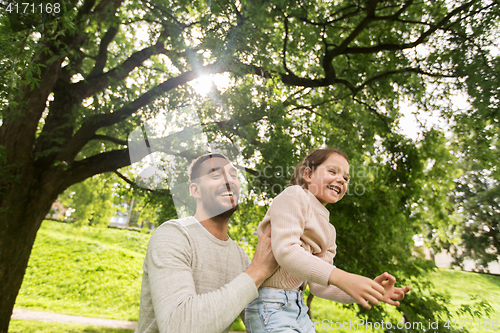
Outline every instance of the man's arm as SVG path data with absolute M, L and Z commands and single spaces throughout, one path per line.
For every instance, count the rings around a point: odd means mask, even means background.
M 248 268 L 245 272 L 251 276 L 255 283 L 257 288 L 271 275 L 273 274 L 278 267 L 277 263 L 272 252 L 271 239 L 270 241 L 271 231 L 270 227 L 263 235 L 257 244 L 252 263 L 250 264 Z M 244 308 L 240 315 L 240 317 L 243 322 L 245 321 L 245 313 Z
M 232 281 L 221 288 L 205 294 L 196 294 L 195 285 L 191 269 L 191 250 L 188 237 L 178 227 L 165 225 L 158 229 L 151 238 L 146 259 L 146 265 L 154 314 L 160 332 L 194 332 L 220 333 L 230 325 L 248 303 L 257 297 L 257 288 L 266 277 L 265 273 L 270 275 L 268 256 L 270 252 L 263 243 L 256 250 L 254 261 L 247 271 L 240 274 Z
M 244 272 L 251 276 L 257 288 L 279 267 L 276 261 L 272 252 L 271 237 L 271 228 L 267 228 L 269 229 L 263 234 L 258 243 L 256 249 L 252 262 L 251 266 Z

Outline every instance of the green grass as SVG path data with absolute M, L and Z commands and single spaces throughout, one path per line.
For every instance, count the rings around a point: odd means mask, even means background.
M 429 278 L 433 281 L 435 286 L 438 291 L 449 293 L 452 301 L 450 309 L 456 310 L 460 305 L 471 305 L 471 297 L 475 297 L 478 301 L 483 300 L 488 301 L 492 308 L 493 312 L 491 316 L 500 320 L 500 276 L 452 270 L 442 269 L 430 274 Z
M 150 235 L 130 231 L 85 227 L 76 227 L 72 225 L 45 220 L 38 233 L 19 295 L 16 302 L 16 307 L 87 316 L 127 320 L 138 320 L 140 290 L 142 275 L 142 264 Z
M 56 332 L 73 333 L 132 333 L 132 330 L 101 327 L 90 326 L 86 325 L 74 324 L 60 323 L 48 322 L 25 320 L 11 320 L 9 328 L 9 333 L 52 333 Z
M 140 291 L 143 261 L 150 235 L 131 231 L 91 227 L 76 227 L 72 225 L 45 220 L 38 234 L 22 286 L 15 307 L 85 316 L 125 320 L 138 320 Z M 449 307 L 453 314 L 462 307 L 483 301 L 489 302 L 492 312 L 488 314 L 487 319 L 500 321 L 500 276 L 494 276 L 481 274 L 439 269 L 429 275 L 437 290 L 449 294 L 451 301 Z M 312 305 L 313 320 L 319 323 L 325 319 L 330 323 L 348 323 L 357 321 L 356 313 L 330 301 L 315 298 Z M 126 330 L 101 329 L 76 325 L 65 325 L 62 329 L 48 328 L 60 324 L 48 323 L 25 322 L 13 320 L 10 332 L 95 332 L 112 333 L 131 332 Z M 352 332 L 351 328 L 334 330 L 318 327 L 317 333 L 335 332 Z M 233 325 L 232 330 L 245 330 L 239 318 Z M 457 315 L 450 319 L 472 318 L 466 313 L 461 316 Z M 471 332 L 484 332 L 485 330 L 472 329 Z M 373 332 L 361 329 L 356 332 Z M 29 331 L 28 327 L 40 327 Z M 477 298 L 471 301 L 471 297 Z
M 434 282 L 436 290 L 450 295 L 451 302 L 447 309 L 456 313 L 449 321 L 457 320 L 455 326 L 460 327 L 464 324 L 471 333 L 490 331 L 484 328 L 485 318 L 490 324 L 496 319 L 497 329 L 492 331 L 500 331 L 500 276 L 452 270 L 441 269 L 428 275 L 429 279 Z M 488 302 L 490 313 L 477 315 L 473 317 L 474 311 L 478 308 L 477 303 Z M 460 309 L 467 309 L 471 309 L 468 312 L 458 311 Z M 472 330 L 470 327 L 472 323 Z
M 366 330 L 363 325 L 356 325 L 358 319 L 354 310 L 345 309 L 337 303 L 319 298 L 315 297 L 311 305 L 312 320 L 315 324 L 315 329 L 317 333 L 342 332 L 342 333 L 353 332 L 373 332 L 373 330 Z
M 467 321 L 466 327 L 470 333 L 494 331 L 500 332 L 500 276 L 458 271 L 449 269 L 437 269 L 436 271 L 429 274 L 428 277 L 433 283 L 437 291 L 450 295 L 450 303 L 447 309 L 451 312 L 450 325 L 454 325 L 458 328 L 465 324 L 465 318 Z M 316 298 L 312 302 L 312 313 L 313 321 L 318 323 L 316 333 L 339 332 L 345 333 L 353 331 L 357 319 L 355 311 L 351 310 L 345 309 L 340 305 L 330 301 Z M 456 312 L 460 309 L 468 306 L 477 309 L 474 305 L 483 301 L 488 302 L 491 310 L 490 314 L 482 314 L 474 318 L 470 313 Z M 485 329 L 485 319 L 487 319 L 490 325 L 496 320 L 498 329 Z M 364 332 L 383 331 L 381 330 L 369 330 L 363 329 L 363 325 L 360 325 L 356 332 Z M 342 322 L 346 328 L 349 323 L 353 323 L 353 327 L 341 329 Z M 323 328 L 318 324 L 325 320 Z M 339 329 L 334 329 L 336 322 Z M 401 322 L 396 319 L 394 323 Z M 456 325 L 452 322 L 456 319 Z M 473 327 L 470 328 L 471 322 Z M 481 329 L 477 326 L 480 325 Z
M 150 235 L 132 231 L 92 227 L 77 227 L 73 225 L 46 220 L 38 232 L 25 276 L 15 306 L 21 308 L 75 315 L 124 320 L 138 320 L 142 267 Z M 90 330 L 81 326 L 72 331 L 47 329 L 46 332 L 131 332 L 126 330 Z M 243 324 L 238 317 L 231 329 L 244 331 Z M 21 324 L 17 322 L 9 332 L 29 332 L 26 330 L 15 330 Z

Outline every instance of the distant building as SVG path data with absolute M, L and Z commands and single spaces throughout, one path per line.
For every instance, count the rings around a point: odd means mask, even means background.
M 126 229 L 141 230 L 145 228 L 149 231 L 153 231 L 155 230 L 155 226 L 153 222 L 144 220 L 142 221 L 141 222 L 139 226 L 138 221 L 131 221 L 128 216 L 113 216 L 110 220 L 108 227 L 113 228 Z
M 445 251 L 435 254 L 433 254 L 431 250 L 427 248 L 423 248 L 425 255 L 427 259 L 433 260 L 437 267 L 442 268 L 453 268 L 452 263 L 454 260 L 451 254 Z M 473 260 L 467 259 L 469 260 L 464 260 L 463 267 L 463 271 L 475 272 L 479 271 L 476 266 L 476 264 Z M 487 269 L 487 273 L 498 275 L 500 275 L 500 261 L 489 263 Z
M 49 212 L 46 216 L 45 218 L 47 219 L 51 219 L 61 221 L 65 220 L 65 218 L 67 215 L 69 208 L 69 207 L 64 206 L 61 202 L 59 198 L 54 202 L 53 201 L 51 208 Z
M 113 228 L 126 229 L 129 227 L 129 220 L 128 216 L 114 216 L 110 218 L 110 222 L 108 226 Z
M 139 227 L 138 219 L 139 218 L 138 213 L 133 211 L 134 201 L 135 203 L 135 198 L 131 198 L 133 199 L 130 201 L 127 215 L 123 215 L 119 210 L 116 216 L 111 217 L 108 227 L 114 228 L 125 229 L 137 230 L 139 231 L 146 227 L 148 231 L 154 231 L 155 229 L 154 223 L 147 221 L 142 221 Z

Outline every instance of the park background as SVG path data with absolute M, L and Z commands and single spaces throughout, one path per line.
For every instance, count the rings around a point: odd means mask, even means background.
M 138 168 L 129 164 L 150 157 L 152 147 L 184 161 L 181 170 L 201 149 L 185 149 L 185 132 L 198 127 L 207 143 L 227 142 L 238 148 L 238 165 L 248 181 L 248 194 L 231 223 L 230 234 L 251 256 L 256 240 L 253 232 L 273 198 L 286 186 L 292 168 L 312 149 L 327 145 L 341 148 L 351 157 L 350 191 L 340 203 L 328 207 L 338 234 L 336 265 L 347 271 L 373 277 L 387 270 L 413 289 L 398 308 L 376 307 L 369 312 L 354 305 L 347 308 L 313 299 L 311 314 L 317 318 L 362 318 L 372 321 L 439 322 L 440 332 L 467 330 L 444 324 L 460 318 L 473 319 L 483 330 L 499 317 L 498 278 L 488 274 L 488 264 L 498 260 L 500 246 L 499 221 L 500 210 L 499 129 L 500 80 L 499 41 L 500 6 L 498 1 L 284 1 L 173 1 L 67 0 L 58 7 L 46 1 L 30 8 L 3 1 L 0 16 L 0 225 L 0 333 L 8 331 L 13 306 L 136 320 L 142 260 L 149 235 L 146 231 L 107 230 L 110 219 L 120 213 L 140 225 L 156 226 L 178 214 L 168 184 L 137 182 Z M 422 243 L 435 254 L 449 250 L 458 269 L 470 258 L 481 274 L 438 270 L 414 242 Z M 131 153 L 138 143 L 130 139 L 133 132 L 149 133 L 151 121 L 167 131 L 164 137 L 152 136 L 139 152 Z M 63 222 L 44 221 L 47 215 L 57 217 L 56 200 L 73 211 Z M 23 332 L 39 324 L 14 322 L 10 326 Z M 403 123 L 410 118 L 414 127 L 411 136 Z M 195 111 L 196 118 L 185 118 L 187 109 Z

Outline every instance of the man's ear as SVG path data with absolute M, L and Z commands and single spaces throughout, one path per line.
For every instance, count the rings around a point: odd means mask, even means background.
M 190 194 L 193 198 L 197 199 L 201 198 L 201 195 L 199 185 L 196 183 L 191 183 L 189 187 Z
M 311 184 L 311 179 L 312 171 L 310 167 L 306 167 L 303 171 L 303 172 L 302 176 L 305 182 L 309 184 L 310 182 Z

